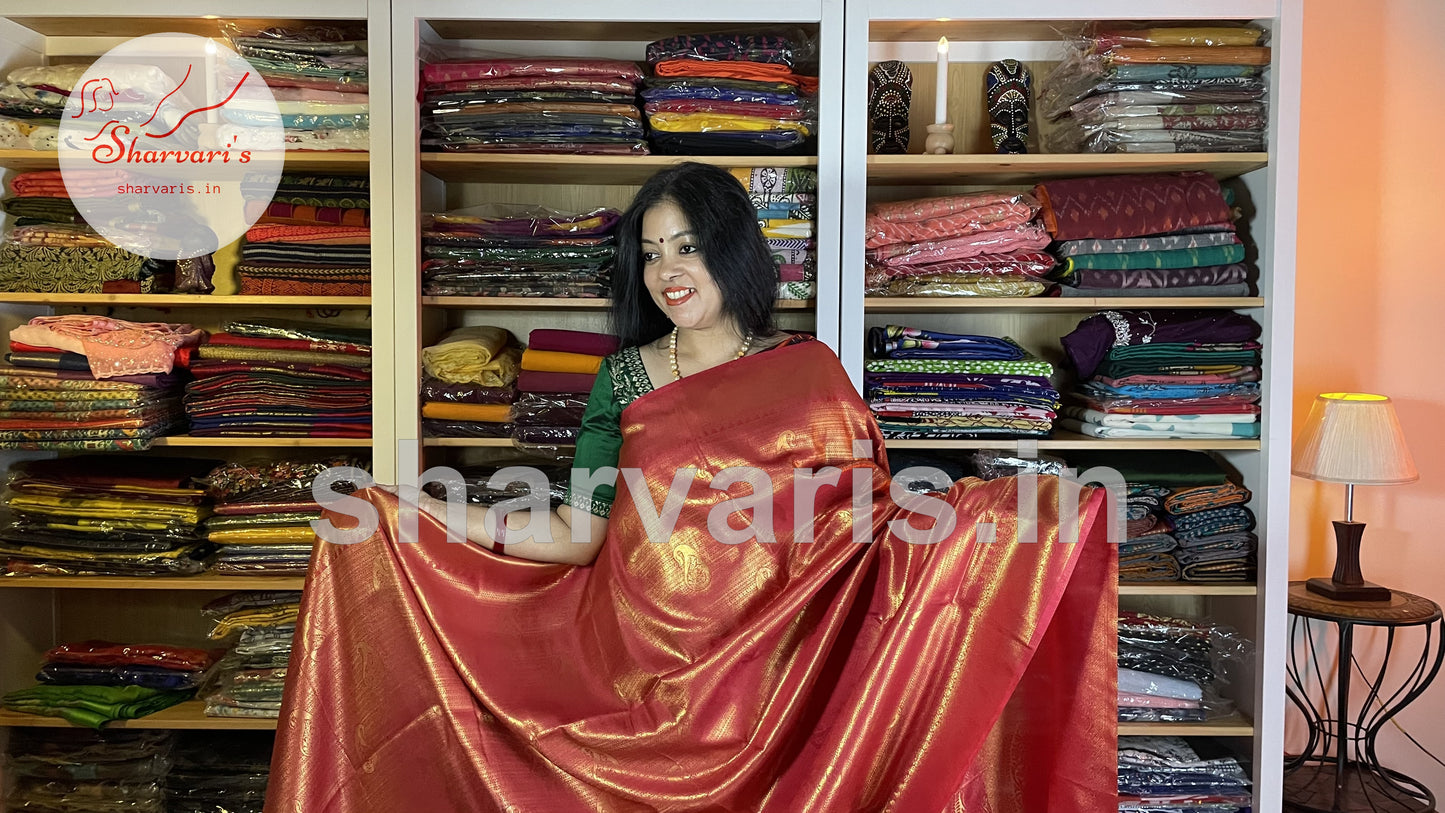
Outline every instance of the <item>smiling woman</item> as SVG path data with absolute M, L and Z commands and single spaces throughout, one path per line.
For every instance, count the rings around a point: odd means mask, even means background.
M 358 545 L 320 545 L 311 567 L 295 647 L 308 655 L 287 686 L 267 811 L 449 810 L 784 811 L 1101 810 L 1117 805 L 1114 741 L 1117 610 L 1115 553 L 1099 520 L 1103 493 L 1086 494 L 1078 514 L 1057 478 L 1041 478 L 1030 493 L 1013 478 L 959 481 L 937 500 L 939 531 L 924 544 L 902 532 L 880 431 L 831 350 L 811 337 L 778 333 L 770 317 L 777 276 L 739 182 L 715 167 L 685 163 L 650 180 L 620 223 L 613 312 L 622 347 L 602 362 L 579 435 L 568 503 L 550 516 L 553 543 L 509 520 L 504 541 L 472 511 L 464 545 L 439 522 L 445 506 L 426 498 L 418 531 L 409 533 L 395 497 L 377 488 L 360 492 L 382 519 L 376 534 Z M 1037 493 L 1038 505 L 1019 506 L 1020 494 Z M 1042 544 L 1018 544 L 1026 532 Z

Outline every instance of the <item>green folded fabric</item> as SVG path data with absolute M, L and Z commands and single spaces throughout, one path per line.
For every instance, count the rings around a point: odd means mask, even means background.
M 1129 270 L 1140 269 L 1174 269 L 1229 265 L 1243 261 L 1246 251 L 1241 243 L 1227 245 L 1156 251 L 1077 255 L 1064 259 L 1062 268 L 1055 271 L 1066 276 L 1078 270 L 1091 269 Z
M 194 690 L 171 691 L 134 686 L 38 685 L 33 687 L 9 693 L 0 698 L 0 707 L 23 713 L 63 718 L 75 725 L 98 729 L 112 721 L 140 718 L 192 698 Z

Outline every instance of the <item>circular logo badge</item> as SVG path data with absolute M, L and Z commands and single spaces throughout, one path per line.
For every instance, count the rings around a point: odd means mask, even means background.
M 59 164 L 68 195 L 88 225 L 124 250 L 158 260 L 178 260 L 207 255 L 241 237 L 266 209 L 280 180 L 285 158 L 284 122 L 274 97 L 256 69 L 224 45 L 195 35 L 166 33 L 135 38 L 109 51 L 92 65 L 71 91 L 60 128 Z

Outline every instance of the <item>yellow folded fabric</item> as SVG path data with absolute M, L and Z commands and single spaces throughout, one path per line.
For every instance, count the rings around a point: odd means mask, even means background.
M 12 509 L 29 513 L 63 517 L 70 519 L 83 517 L 105 519 L 152 521 L 165 519 L 191 524 L 198 523 L 211 512 L 198 506 L 172 505 L 161 503 L 103 498 L 62 497 L 39 494 L 12 494 L 4 502 Z
M 1108 57 L 1114 63 L 1140 63 L 1144 64 L 1179 63 L 1202 65 L 1234 65 L 1265 66 L 1270 63 L 1271 48 L 1259 46 L 1159 46 L 1120 48 L 1109 52 Z
M 290 603 L 271 607 L 235 612 L 218 619 L 208 636 L 214 640 L 222 639 L 235 632 L 249 628 L 282 626 L 295 623 L 299 615 L 299 603 Z
M 1252 46 L 1258 44 L 1264 32 L 1261 28 L 1250 26 L 1245 27 L 1231 26 L 1169 26 L 1139 29 L 1102 30 L 1098 32 L 1098 37 L 1107 44 L 1130 46 L 1150 45 L 1155 46 Z
M 278 527 L 212 531 L 207 534 L 208 541 L 219 544 L 310 544 L 316 540 L 316 532 L 308 525 L 303 526 L 282 526 Z
M 496 423 L 506 423 L 511 421 L 511 406 L 506 404 L 471 404 L 444 402 L 425 402 L 422 408 L 422 417 L 443 420 L 474 421 Z
M 765 238 L 783 239 L 805 239 L 813 236 L 815 232 L 815 222 L 811 220 L 777 219 L 767 219 L 760 222 L 761 229 Z
M 504 374 L 507 350 L 512 338 L 510 333 L 502 328 L 490 326 L 474 326 L 456 329 L 445 335 L 438 344 L 422 350 L 422 362 L 428 374 L 451 383 L 476 383 L 495 386 L 480 380 L 490 374 Z
M 523 370 L 545 372 L 592 374 L 598 374 L 603 357 L 583 354 L 557 351 L 543 351 L 528 349 L 523 353 L 521 365 Z
M 657 130 L 667 132 L 759 131 L 788 130 L 801 132 L 805 135 L 811 135 L 811 130 L 804 121 L 711 113 L 653 113 L 648 118 L 649 126 Z

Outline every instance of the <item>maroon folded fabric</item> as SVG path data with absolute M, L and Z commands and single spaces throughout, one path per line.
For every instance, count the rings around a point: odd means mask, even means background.
M 337 378 L 369 382 L 371 375 L 368 368 L 300 363 L 224 360 L 197 360 L 191 367 L 192 374 L 199 379 L 231 373 L 248 373 L 307 374 L 318 377 Z
M 372 356 L 371 346 L 335 342 L 282 339 L 274 339 L 232 335 L 228 333 L 214 333 L 208 339 L 206 344 L 287 350 L 334 352 L 350 355 Z
M 126 456 L 123 466 L 117 465 L 118 458 L 108 455 L 79 455 L 61 458 L 25 461 L 17 466 L 26 478 L 67 484 L 80 487 L 86 486 L 99 487 L 131 486 L 153 488 L 188 488 L 192 479 L 202 477 L 222 462 L 218 460 L 169 457 Z
M 219 503 L 214 506 L 214 514 L 229 516 L 261 514 L 306 512 L 320 510 L 319 504 L 314 502 L 286 502 L 264 503 L 233 502 L 229 503 Z
M 1151 235 L 1186 230 L 1229 230 L 1233 228 L 1231 213 L 1217 180 L 1204 171 L 1174 174 L 1151 174 L 1090 177 L 1046 181 L 1035 186 L 1035 194 L 1042 206 L 1041 215 L 1048 230 L 1056 240 L 1113 239 Z
M 225 650 L 210 651 L 166 645 L 136 644 L 118 644 L 98 639 L 59 645 L 45 653 L 44 662 L 52 663 L 121 666 L 126 665 L 156 666 L 173 669 L 201 671 L 210 667 Z
M 530 332 L 528 339 L 528 348 L 532 350 L 566 352 L 598 356 L 607 356 L 616 351 L 620 345 L 617 337 L 607 334 L 561 329 L 535 329 Z
M 591 392 L 596 376 L 595 374 L 566 373 L 533 371 L 523 370 L 518 379 L 517 389 L 522 392 L 561 393 Z

